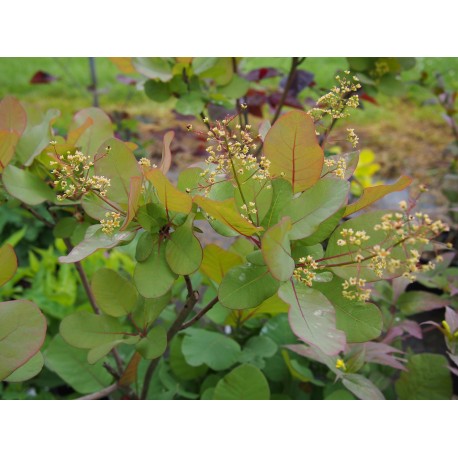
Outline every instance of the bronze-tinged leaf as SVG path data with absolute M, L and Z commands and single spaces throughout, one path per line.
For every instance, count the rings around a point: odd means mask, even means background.
M 164 136 L 163 141 L 162 158 L 161 163 L 159 167 L 165 176 L 170 168 L 172 161 L 172 156 L 170 146 L 173 139 L 175 135 L 173 131 L 168 131 Z
M 8 244 L 4 244 L 0 249 L 0 287 L 2 286 L 10 280 L 11 280 L 16 272 L 18 263 L 16 255 L 12 246 Z
M 19 139 L 19 135 L 15 132 L 4 131 L 0 131 L 0 172 L 2 172 L 12 159 L 14 155 L 15 149 Z
M 132 58 L 130 57 L 109 57 L 109 59 L 118 69 L 120 71 L 123 73 L 128 74 L 136 73 L 136 70 L 132 63 Z
M 275 177 L 284 174 L 284 178 L 292 184 L 294 194 L 306 190 L 319 180 L 324 162 L 324 153 L 317 140 L 314 123 L 311 117 L 302 111 L 294 110 L 280 117 L 267 133 L 264 144 L 264 154 L 271 162 L 270 171 Z
M 202 208 L 207 214 L 226 225 L 235 231 L 242 235 L 249 236 L 259 232 L 263 228 L 254 226 L 252 223 L 244 219 L 237 211 L 234 200 L 233 198 L 222 201 L 216 201 L 200 196 L 194 197 L 194 202 Z
M 142 178 L 138 176 L 133 176 L 130 180 L 130 185 L 128 199 L 128 207 L 126 219 L 120 229 L 120 231 L 125 230 L 128 225 L 133 219 L 138 211 L 141 194 L 142 186 Z
M 138 366 L 141 360 L 141 355 L 137 352 L 135 352 L 128 364 L 126 368 L 119 381 L 120 386 L 127 386 L 133 383 L 137 380 L 137 376 Z
M 396 183 L 385 185 L 380 185 L 372 187 L 365 188 L 361 197 L 357 201 L 352 204 L 347 206 L 345 211 L 344 216 L 350 215 L 368 206 L 382 198 L 387 195 L 393 192 L 401 191 L 408 187 L 412 182 L 412 178 L 404 175 L 398 179 Z
M 24 131 L 26 127 L 27 123 L 27 117 L 26 112 L 20 103 L 17 99 L 11 96 L 5 96 L 0 102 L 0 131 L 14 132 L 20 136 Z
M 75 146 L 81 136 L 88 128 L 94 124 L 93 118 L 87 117 L 80 126 L 76 127 L 68 132 L 67 139 L 67 144 L 71 146 Z
M 208 244 L 203 251 L 203 259 L 200 268 L 201 272 L 217 283 L 221 283 L 222 279 L 231 268 L 242 263 L 242 258 L 238 255 L 232 252 L 226 250 L 214 244 Z
M 192 198 L 187 194 L 180 191 L 174 186 L 170 182 L 160 169 L 152 169 L 146 173 L 146 177 L 154 186 L 156 190 L 158 198 L 165 207 L 167 211 L 172 211 L 189 214 L 192 208 Z

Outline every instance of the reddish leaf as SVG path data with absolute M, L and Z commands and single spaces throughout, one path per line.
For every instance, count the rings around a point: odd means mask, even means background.
M 170 168 L 172 161 L 172 156 L 170 147 L 171 143 L 175 136 L 174 131 L 168 131 L 164 136 L 163 141 L 162 158 L 160 166 L 160 170 L 166 175 Z
M 281 74 L 277 69 L 269 67 L 264 67 L 262 68 L 256 69 L 249 72 L 248 74 L 244 75 L 244 78 L 248 80 L 249 81 L 255 81 L 257 82 L 264 79 L 269 78 L 275 77 L 281 75 Z
M 292 184 L 294 193 L 300 192 L 309 188 L 319 180 L 324 162 L 324 154 L 317 140 L 314 123 L 311 117 L 302 111 L 292 111 L 280 117 L 267 133 L 264 145 L 265 156 L 271 161 L 270 172 L 276 176 L 284 175 L 285 179 Z
M 38 70 L 32 77 L 29 83 L 32 84 L 49 84 L 57 80 L 58 80 L 58 78 L 44 71 Z
M 128 225 L 134 218 L 138 210 L 142 187 L 142 178 L 138 176 L 135 176 L 130 178 L 130 185 L 128 199 L 128 206 L 127 215 L 125 220 L 123 224 L 119 230 L 121 231 L 125 230 Z
M 24 131 L 26 127 L 27 123 L 27 117 L 26 112 L 22 106 L 17 99 L 11 96 L 5 96 L 0 102 L 0 131 L 14 132 L 20 136 Z
M 138 366 L 141 360 L 141 355 L 137 352 L 135 352 L 128 364 L 126 368 L 119 381 L 120 386 L 127 386 L 133 383 L 137 380 L 137 376 Z
M 367 362 L 379 364 L 392 367 L 401 370 L 405 370 L 403 363 L 407 360 L 394 355 L 394 353 L 404 353 L 396 348 L 380 342 L 364 342 L 365 356 L 365 361 Z
M 362 195 L 359 200 L 350 205 L 347 206 L 344 216 L 348 216 L 366 207 L 379 200 L 388 194 L 400 191 L 404 189 L 410 185 L 412 181 L 410 177 L 403 175 L 398 180 L 396 183 L 387 185 L 381 185 L 365 188 Z

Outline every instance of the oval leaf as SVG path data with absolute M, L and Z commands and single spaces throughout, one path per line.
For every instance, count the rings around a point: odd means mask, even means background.
M 5 302 L 0 303 L 0 381 L 7 377 L 30 360 L 39 350 L 43 343 L 46 333 L 47 324 L 45 318 L 37 306 L 33 303 L 26 300 L 17 300 L 13 301 Z
M 124 277 L 111 269 L 103 268 L 96 271 L 92 279 L 92 288 L 97 304 L 103 312 L 111 316 L 116 317 L 124 316 L 131 312 L 136 305 L 138 296 L 136 289 L 133 284 Z
M 327 355 L 335 355 L 344 350 L 346 343 L 345 334 L 336 328 L 336 324 L 335 311 L 332 305 L 322 293 L 316 290 L 312 289 L 301 283 L 297 284 L 291 281 L 283 284 L 279 291 L 279 297 L 284 301 L 290 305 L 289 314 L 289 320 L 291 328 L 296 336 L 305 342 L 317 348 Z
M 240 310 L 257 307 L 270 297 L 275 294 L 281 283 L 273 278 L 269 272 L 266 266 L 256 266 L 249 264 L 235 267 L 229 270 L 223 279 L 219 287 L 218 293 L 218 297 L 222 305 L 228 308 Z
M 264 155 L 271 161 L 270 170 L 271 174 L 277 176 L 284 174 L 285 179 L 291 183 L 294 193 L 306 190 L 319 180 L 324 162 L 324 153 L 319 145 L 315 131 L 315 126 L 311 117 L 302 111 L 293 110 L 280 117 L 267 133 L 264 144 Z

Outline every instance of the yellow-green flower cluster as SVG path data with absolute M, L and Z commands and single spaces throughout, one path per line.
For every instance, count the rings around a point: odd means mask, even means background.
M 216 122 L 216 124 L 206 134 L 208 146 L 205 150 L 209 153 L 209 157 L 205 160 L 208 167 L 200 174 L 207 181 L 207 186 L 202 186 L 207 194 L 210 190 L 211 186 L 220 181 L 216 178 L 221 176 L 221 182 L 228 177 L 232 177 L 236 180 L 243 179 L 244 182 L 248 179 L 263 181 L 270 178 L 269 168 L 271 162 L 263 156 L 257 161 L 255 153 L 258 146 L 251 134 L 251 126 L 247 124 L 244 128 L 237 124 L 234 131 L 230 126 L 231 118 Z
M 357 76 L 349 77 L 350 71 L 345 71 L 343 76 L 337 75 L 336 77 L 337 85 L 332 88 L 330 92 L 319 98 L 317 102 L 317 106 L 308 112 L 313 118 L 316 121 L 321 120 L 325 115 L 329 115 L 334 119 L 340 119 L 348 116 L 350 114 L 345 110 L 348 108 L 357 108 L 359 105 L 359 98 L 356 92 L 362 87 Z
M 355 134 L 354 129 L 350 128 L 347 128 L 347 135 L 346 140 L 350 143 L 352 144 L 353 148 L 357 148 L 355 147 L 357 146 L 359 141 L 359 137 Z
M 350 300 L 362 301 L 363 302 L 369 300 L 371 292 L 369 288 L 365 288 L 366 280 L 362 278 L 358 277 L 352 277 L 342 283 L 342 296 Z
M 337 160 L 333 159 L 329 159 L 329 158 L 324 160 L 324 163 L 326 167 L 331 168 L 327 173 L 331 173 L 336 176 L 342 179 L 345 179 L 346 169 L 347 171 L 347 165 L 346 160 L 342 157 Z
M 96 191 L 100 196 L 105 197 L 110 184 L 110 180 L 104 176 L 90 175 L 90 171 L 94 164 L 90 157 L 84 155 L 80 150 L 73 153 L 69 151 L 64 155 L 56 155 L 56 161 L 51 161 L 50 165 L 56 167 L 50 172 L 54 177 L 53 183 L 56 189 L 63 193 L 57 195 L 57 199 L 61 201 L 65 199 L 73 199 L 78 200 L 85 194 L 91 191 Z
M 412 282 L 416 280 L 416 274 L 428 271 L 435 267 L 433 262 L 420 263 L 421 254 L 418 249 L 412 247 L 412 245 L 426 243 L 441 233 L 450 229 L 441 221 L 434 221 L 426 214 L 418 212 L 413 215 L 409 214 L 408 204 L 403 200 L 400 205 L 401 212 L 388 213 L 382 216 L 380 222 L 374 226 L 374 231 L 383 231 L 387 234 L 384 244 L 389 243 L 389 246 L 383 247 L 379 244 L 362 248 L 362 243 L 370 239 L 365 231 L 356 231 L 350 228 L 341 230 L 342 238 L 337 241 L 338 246 L 352 245 L 357 251 L 351 251 L 352 263 L 360 264 L 364 261 L 369 261 L 365 266 L 374 272 L 381 279 L 387 272 L 394 275 L 400 275 Z M 348 299 L 365 301 L 370 298 L 370 290 L 365 287 L 367 280 L 360 276 L 361 269 L 358 269 L 358 276 L 350 278 L 342 283 L 342 295 Z M 402 247 L 402 258 L 394 250 L 398 245 Z
M 244 204 L 240 207 L 241 209 L 241 213 L 240 213 L 243 218 L 249 221 L 252 221 L 251 217 L 250 219 L 250 214 L 255 215 L 257 214 L 256 203 L 251 201 L 247 203 L 249 204 Z
M 303 283 L 310 287 L 311 287 L 313 282 L 316 278 L 316 270 L 320 267 L 316 261 L 313 257 L 309 255 L 310 256 L 299 258 L 299 265 L 295 269 L 293 273 L 293 277 L 298 281 Z
M 121 216 L 120 213 L 112 212 L 108 212 L 104 215 L 106 219 L 101 219 L 100 223 L 102 226 L 102 232 L 106 234 L 107 235 L 112 235 L 115 229 L 120 227 L 120 220 Z

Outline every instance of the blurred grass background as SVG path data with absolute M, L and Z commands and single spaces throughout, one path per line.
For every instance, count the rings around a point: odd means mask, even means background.
M 67 126 L 72 116 L 76 111 L 92 105 L 92 95 L 88 89 L 90 82 L 89 58 L 33 57 L 31 58 L 0 58 L 0 97 L 9 94 L 16 96 L 22 101 L 32 103 L 41 109 L 57 108 L 63 113 L 56 126 Z M 133 86 L 127 86 L 117 80 L 118 70 L 109 58 L 95 58 L 99 92 L 100 105 L 105 111 L 126 110 L 131 114 L 160 114 L 167 106 L 159 105 L 148 99 L 142 91 Z M 412 85 L 402 99 L 378 95 L 379 107 L 365 103 L 365 109 L 358 112 L 352 119 L 353 123 L 366 124 L 381 120 L 398 119 L 406 109 L 399 109 L 400 105 L 411 104 L 408 115 L 420 119 L 426 119 L 433 114 L 437 114 L 439 108 L 435 106 L 419 106 L 422 102 L 431 97 L 431 93 L 417 85 Z M 403 73 L 402 78 L 406 81 L 418 80 L 422 72 L 428 72 L 431 80 L 436 72 L 440 72 L 449 86 L 458 90 L 458 58 L 417 58 L 416 67 Z M 348 66 L 346 58 L 342 57 L 332 58 L 311 57 L 306 59 L 300 68 L 314 73 L 318 87 L 328 88 L 334 85 L 334 76 L 337 70 L 345 70 Z M 247 72 L 255 68 L 273 66 L 288 71 L 290 64 L 290 58 L 284 57 L 279 58 L 264 57 L 260 58 L 244 58 L 241 63 L 241 70 Z M 50 84 L 30 84 L 30 78 L 40 70 L 59 78 Z

